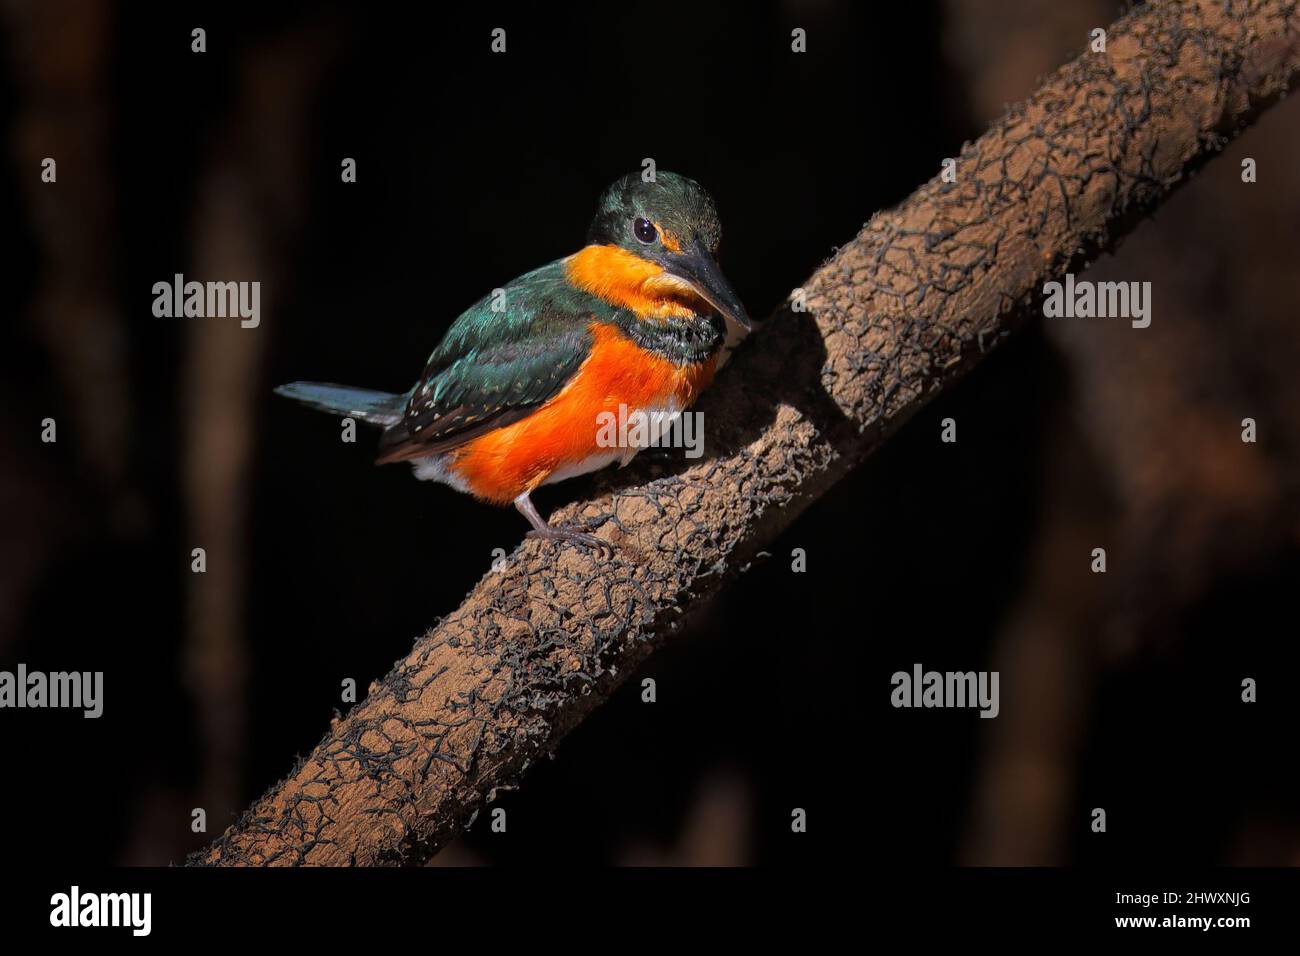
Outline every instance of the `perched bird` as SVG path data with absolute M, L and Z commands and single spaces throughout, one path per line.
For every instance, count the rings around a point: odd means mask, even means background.
M 631 459 L 640 448 L 605 447 L 598 439 L 601 413 L 638 412 L 670 420 L 691 404 L 712 379 L 728 333 L 727 320 L 748 331 L 751 320 L 715 262 L 721 228 L 712 198 L 698 183 L 679 175 L 660 171 L 651 183 L 634 173 L 617 180 L 602 196 L 582 250 L 521 276 L 473 305 L 457 318 L 430 357 L 419 381 L 405 394 L 299 381 L 274 391 L 318 409 L 382 426 L 377 463 L 411 461 L 417 478 L 439 481 L 491 503 L 513 503 L 532 525 L 530 535 L 605 548 L 606 542 L 568 527 L 549 527 L 529 498 L 537 487 Z

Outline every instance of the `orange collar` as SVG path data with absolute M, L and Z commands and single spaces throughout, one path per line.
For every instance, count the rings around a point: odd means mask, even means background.
M 661 319 L 706 314 L 709 307 L 685 282 L 664 272 L 660 266 L 615 245 L 589 245 L 565 260 L 565 276 L 571 284 L 617 307 L 631 310 L 639 319 Z

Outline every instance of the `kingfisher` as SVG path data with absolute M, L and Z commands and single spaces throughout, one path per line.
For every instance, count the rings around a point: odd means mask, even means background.
M 725 346 L 753 328 L 749 315 L 716 263 L 722 228 L 713 199 L 695 180 L 661 170 L 648 181 L 640 172 L 621 177 L 602 194 L 584 246 L 578 251 L 517 278 L 472 305 L 454 321 L 426 363 L 420 379 L 404 394 L 313 382 L 296 382 L 274 390 L 311 407 L 382 427 L 376 463 L 410 462 L 418 479 L 438 481 L 493 505 L 513 504 L 532 526 L 527 535 L 607 550 L 608 542 L 568 526 L 550 526 L 537 512 L 530 495 L 541 486 L 631 460 L 640 447 L 611 447 L 600 435 L 608 417 L 640 413 L 651 422 L 672 423 L 712 381 Z

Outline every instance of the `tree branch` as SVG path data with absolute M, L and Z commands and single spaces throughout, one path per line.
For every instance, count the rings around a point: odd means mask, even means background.
M 1294 1 L 1150 3 L 1120 20 L 1108 30 L 1107 53 L 1087 53 L 1050 77 L 1028 102 L 1015 107 L 958 158 L 956 183 L 931 180 L 898 208 L 877 215 L 803 285 L 808 311 L 794 312 L 789 303 L 750 340 L 702 403 L 710 455 L 674 473 L 649 479 L 649 464 L 603 480 L 594 499 L 562 509 L 561 515 L 605 531 L 621 548 L 611 561 L 547 542 L 527 541 L 415 647 L 345 718 L 337 719 L 316 749 L 193 862 L 212 864 L 384 864 L 422 861 L 470 823 L 481 807 L 551 749 L 678 627 L 684 609 L 715 591 L 807 506 L 1030 315 L 1042 284 L 1080 267 L 1115 242 L 1287 87 L 1300 67 L 1300 26 Z

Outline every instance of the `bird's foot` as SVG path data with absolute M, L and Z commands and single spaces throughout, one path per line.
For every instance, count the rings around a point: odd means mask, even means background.
M 568 526 L 551 527 L 545 522 L 537 512 L 530 499 L 529 493 L 525 492 L 515 499 L 516 508 L 527 518 L 532 526 L 532 530 L 527 533 L 526 537 L 574 543 L 582 547 L 592 549 L 609 557 L 613 557 L 614 547 L 610 542 Z
M 526 533 L 526 537 L 563 542 L 568 542 L 594 550 L 606 557 L 612 557 L 615 549 L 611 543 L 594 535 L 579 531 L 566 526 L 533 529 Z

